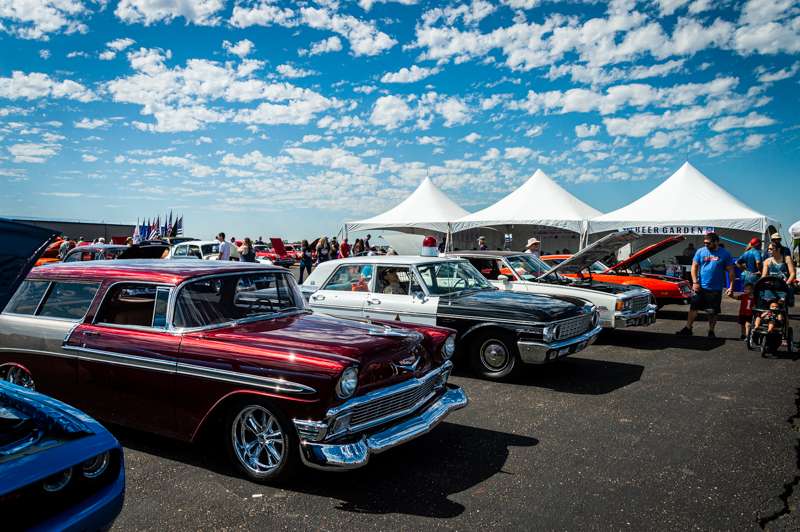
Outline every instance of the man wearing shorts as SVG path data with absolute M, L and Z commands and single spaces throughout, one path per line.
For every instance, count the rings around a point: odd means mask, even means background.
M 733 291 L 733 284 L 735 280 L 734 263 L 730 254 L 724 248 L 720 247 L 719 236 L 714 233 L 708 233 L 704 239 L 704 246 L 695 253 L 692 264 L 691 273 L 695 295 L 692 298 L 686 326 L 676 333 L 680 335 L 691 336 L 693 324 L 699 311 L 703 310 L 709 312 L 709 323 L 708 338 L 716 338 L 714 331 L 717 316 L 720 312 L 721 300 L 725 282 L 725 272 L 728 272 L 730 283 L 725 294 L 730 295 Z

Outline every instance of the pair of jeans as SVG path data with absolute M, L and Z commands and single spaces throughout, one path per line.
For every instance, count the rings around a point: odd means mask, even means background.
M 312 271 L 312 266 L 310 262 L 301 261 L 300 264 L 299 280 L 299 284 L 302 284 L 304 276 L 303 275 L 305 270 L 307 269 L 308 275 L 310 275 Z

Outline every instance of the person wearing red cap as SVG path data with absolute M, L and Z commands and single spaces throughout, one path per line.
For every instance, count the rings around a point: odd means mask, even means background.
M 761 240 L 755 236 L 750 241 L 744 252 L 739 258 L 736 263 L 737 267 L 742 271 L 741 277 L 744 284 L 753 283 L 760 277 L 762 268 L 762 255 L 759 249 L 761 245 Z

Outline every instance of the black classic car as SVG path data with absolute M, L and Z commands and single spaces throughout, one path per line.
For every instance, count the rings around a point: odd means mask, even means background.
M 548 296 L 499 290 L 491 285 L 467 260 L 450 258 L 403 256 L 366 256 L 330 261 L 320 264 L 302 286 L 303 294 L 316 312 L 364 320 L 392 320 L 449 327 L 457 331 L 456 344 L 457 356 L 466 357 L 476 373 L 487 379 L 503 379 L 509 377 L 523 364 L 540 364 L 555 360 L 579 351 L 591 344 L 601 330 L 598 313 L 594 305 L 580 298 L 560 296 Z

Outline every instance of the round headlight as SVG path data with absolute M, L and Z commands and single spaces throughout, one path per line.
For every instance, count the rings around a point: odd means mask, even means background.
M 105 452 L 84 462 L 81 466 L 81 470 L 84 477 L 89 478 L 96 478 L 103 474 L 107 470 L 110 460 L 110 456 L 109 452 Z
M 442 349 L 443 359 L 448 360 L 454 355 L 456 347 L 455 340 L 455 335 L 450 335 L 446 340 Z
M 45 492 L 52 493 L 58 492 L 65 488 L 70 482 L 73 472 L 71 467 L 47 478 L 42 483 L 42 488 Z
M 354 367 L 350 367 L 345 369 L 336 386 L 336 392 L 337 396 L 343 399 L 349 398 L 356 390 L 358 379 L 358 370 Z

